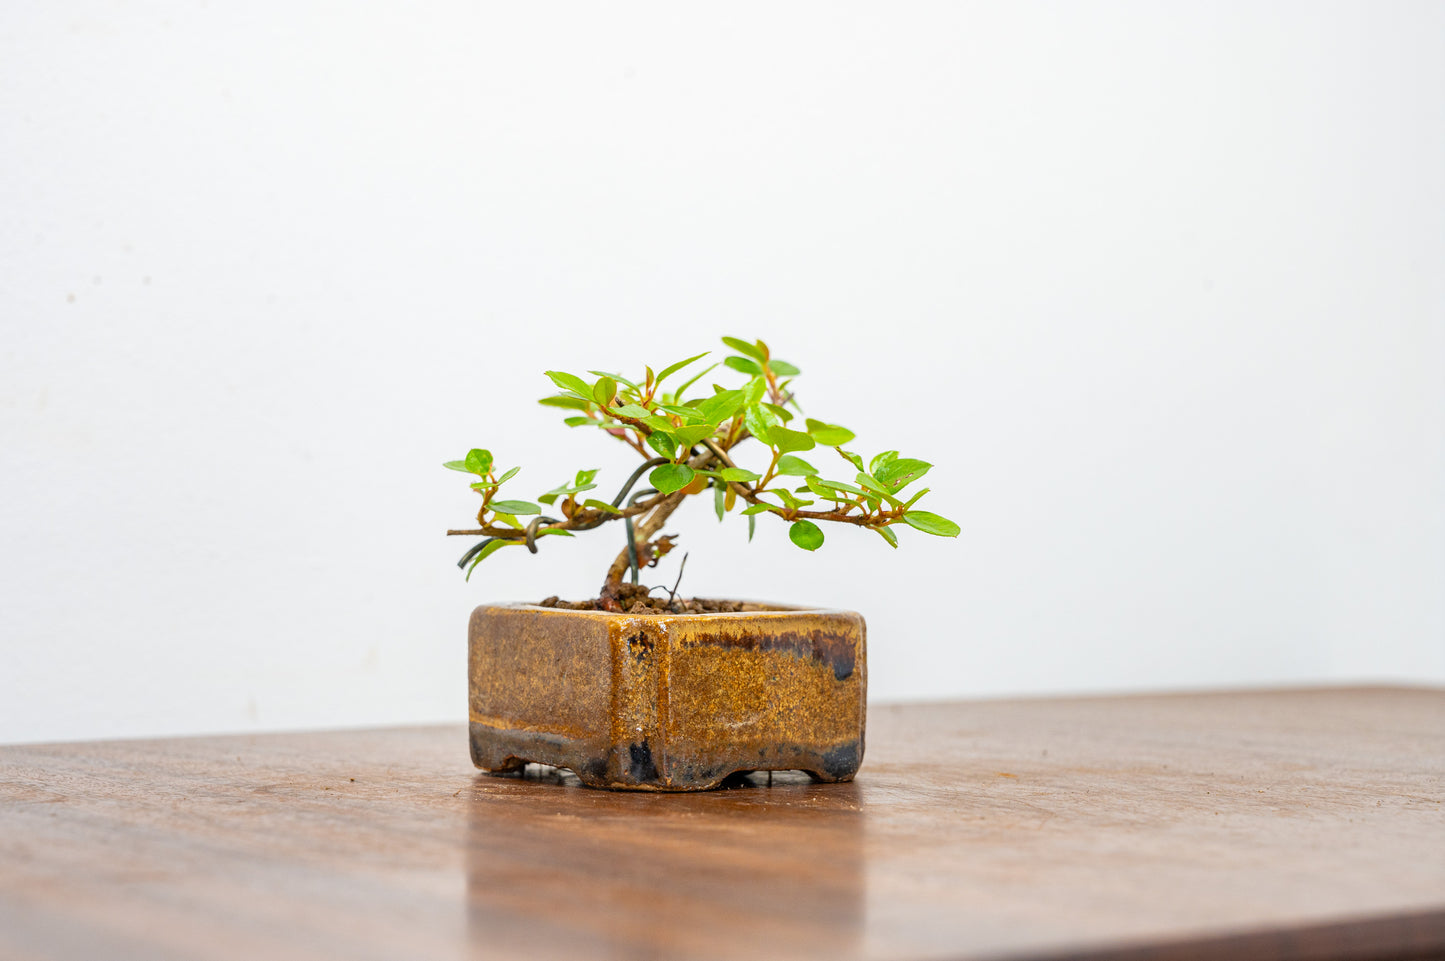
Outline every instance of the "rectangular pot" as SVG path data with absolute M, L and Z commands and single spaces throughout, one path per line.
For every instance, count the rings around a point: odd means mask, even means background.
M 797 609 L 768 605 L 737 613 L 643 615 L 557 609 L 524 604 L 481 605 L 472 614 L 469 631 L 470 744 L 473 761 L 481 770 L 511 772 L 530 762 L 569 768 L 591 787 L 685 792 L 716 787 L 731 774 L 763 770 L 802 770 L 823 781 L 851 780 L 863 756 L 866 701 L 865 623 L 861 615 L 849 611 Z

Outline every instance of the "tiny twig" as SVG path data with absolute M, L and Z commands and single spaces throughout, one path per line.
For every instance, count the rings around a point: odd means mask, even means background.
M 676 580 L 672 588 L 669 592 L 669 607 L 672 607 L 675 599 L 677 590 L 680 584 L 688 557 L 688 553 L 685 552 L 679 567 L 679 572 Z

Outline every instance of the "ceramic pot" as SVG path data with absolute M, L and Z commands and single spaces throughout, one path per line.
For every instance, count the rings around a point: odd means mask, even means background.
M 693 791 L 718 787 L 729 775 L 754 771 L 803 770 L 819 781 L 851 781 L 863 757 L 866 699 L 865 622 L 856 612 L 751 604 L 738 613 L 640 615 L 556 609 L 520 603 L 479 606 L 472 614 L 469 631 L 470 754 L 477 767 L 495 773 L 517 771 L 530 762 L 569 768 L 588 786 L 626 790 Z

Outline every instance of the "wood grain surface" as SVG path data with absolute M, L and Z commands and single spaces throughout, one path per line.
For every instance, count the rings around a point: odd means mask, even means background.
M 812 958 L 1365 959 L 1445 957 L 1445 692 L 1419 689 L 1359 689 L 1165 696 L 1001 701 L 874 708 L 866 760 L 855 783 L 818 785 L 791 774 L 702 795 L 617 794 L 585 789 L 572 776 L 530 767 L 523 777 L 486 777 L 469 768 L 465 726 L 0 747 L 0 959 L 356 958 Z

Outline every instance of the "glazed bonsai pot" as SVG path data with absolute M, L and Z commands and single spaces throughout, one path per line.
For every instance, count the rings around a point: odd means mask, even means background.
M 643 615 L 560 609 L 524 604 L 481 605 L 472 613 L 469 631 L 470 754 L 477 767 L 493 773 L 515 772 L 530 762 L 569 768 L 589 787 L 647 791 L 696 791 L 717 787 L 731 775 L 755 771 L 803 770 L 819 781 L 851 781 L 863 757 L 866 698 L 865 622 L 856 612 L 750 604 L 737 613 Z

